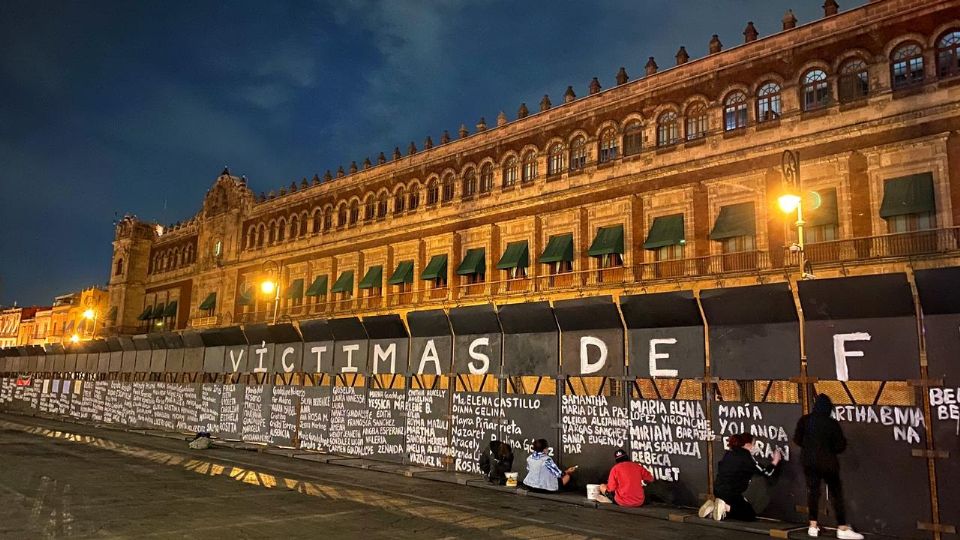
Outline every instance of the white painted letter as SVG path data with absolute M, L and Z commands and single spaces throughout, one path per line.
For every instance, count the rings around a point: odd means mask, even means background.
M 469 344 L 468 353 L 471 359 L 480 361 L 480 367 L 475 367 L 474 361 L 468 362 L 468 368 L 470 373 L 475 375 L 486 374 L 489 370 L 490 361 L 489 356 L 474 349 L 478 346 L 489 346 L 489 338 L 485 337 L 476 339 Z
M 435 374 L 440 375 L 441 374 L 441 367 L 439 361 L 439 357 L 433 338 L 427 341 L 417 372 L 419 374 L 424 374 L 425 365 L 427 361 L 433 362 L 435 369 Z
M 608 352 L 606 344 L 600 339 L 592 336 L 582 336 L 580 342 L 580 355 L 581 375 L 584 375 L 600 371 L 604 366 Z M 596 346 L 599 351 L 599 359 L 595 362 L 591 363 L 589 359 L 589 353 L 588 346 Z
M 871 341 L 870 334 L 863 332 L 855 332 L 857 333 L 839 334 L 833 335 L 833 345 L 837 376 L 837 380 L 842 381 L 848 381 L 849 377 L 847 361 L 847 357 L 864 357 L 863 351 L 847 351 L 844 344 L 849 341 Z
M 374 349 L 374 364 L 373 373 L 380 373 L 379 366 L 380 361 L 384 361 L 389 359 L 390 365 L 390 370 L 386 373 L 396 373 L 396 343 L 391 343 L 384 351 L 381 347 L 379 343 L 376 343 Z
M 666 345 L 677 344 L 676 338 L 666 338 L 664 339 L 651 339 L 649 343 L 649 369 L 651 377 L 670 377 L 674 378 L 678 376 L 678 370 L 674 369 L 658 369 L 657 364 L 657 359 L 666 359 L 670 357 L 669 353 L 657 353 L 656 346 L 661 344 Z
M 359 350 L 359 344 L 355 344 L 351 345 L 347 345 L 343 346 L 343 351 L 347 354 L 346 363 L 347 365 L 341 368 L 341 372 L 346 373 L 354 373 L 358 372 L 358 369 L 352 365 L 352 356 L 353 352 Z
M 259 373 L 266 372 L 266 370 L 263 366 L 263 358 L 268 349 L 267 349 L 265 345 L 265 341 L 262 340 L 261 347 L 256 349 L 255 351 L 258 357 L 258 367 L 253 370 L 255 373 Z
M 292 347 L 288 347 L 283 350 L 281 357 L 281 364 L 284 372 L 288 373 L 292 372 L 294 368 L 294 364 L 288 364 L 286 359 L 289 355 L 293 353 L 295 349 Z
M 234 350 L 230 350 L 229 353 L 230 358 L 233 370 L 233 372 L 239 371 L 239 368 L 245 349 L 240 349 L 239 354 L 235 358 Z
M 327 346 L 316 346 L 311 348 L 311 353 L 314 353 L 316 356 L 316 368 L 315 373 L 321 373 L 321 360 L 322 354 L 327 351 Z

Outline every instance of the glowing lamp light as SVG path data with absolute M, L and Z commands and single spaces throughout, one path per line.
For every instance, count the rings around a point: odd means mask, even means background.
M 268 295 L 273 293 L 276 289 L 276 285 L 272 280 L 267 280 L 261 283 L 261 290 L 264 294 Z
M 95 312 L 92 308 L 84 311 L 83 316 L 85 318 L 89 320 L 92 320 L 95 316 Z
M 70 342 L 74 343 L 78 343 L 80 339 L 79 336 L 80 335 L 74 334 L 70 337 Z
M 786 194 L 779 197 L 778 202 L 780 209 L 785 213 L 790 213 L 796 210 L 799 205 L 800 205 L 801 199 L 798 195 L 792 194 Z

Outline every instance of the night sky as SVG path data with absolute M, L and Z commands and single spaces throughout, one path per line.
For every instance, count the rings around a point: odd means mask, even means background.
M 269 191 L 324 171 L 401 147 L 404 152 L 412 139 L 420 149 L 427 134 L 437 141 L 445 128 L 454 136 L 461 122 L 472 128 L 482 115 L 492 127 L 501 109 L 513 120 L 522 101 L 534 112 L 544 92 L 558 105 L 568 84 L 582 97 L 592 76 L 609 88 L 620 65 L 634 78 L 641 75 L 648 56 L 655 56 L 662 70 L 673 65 L 680 44 L 695 59 L 704 55 L 714 32 L 728 48 L 742 42 L 745 23 L 752 19 L 763 37 L 777 31 L 786 8 L 793 8 L 801 25 L 822 16 L 822 0 L 472 1 L 339 0 L 307 2 L 60 2 L 4 0 L 0 10 L 0 305 L 49 305 L 55 295 L 107 282 L 114 218 L 127 212 L 165 224 L 187 219 L 199 210 L 204 194 L 226 164 L 234 174 L 245 174 L 254 192 Z M 865 3 L 840 0 L 842 10 Z

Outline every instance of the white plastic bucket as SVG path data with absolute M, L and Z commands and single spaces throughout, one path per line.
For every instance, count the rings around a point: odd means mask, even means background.
M 514 472 L 505 472 L 506 482 L 506 487 L 517 487 L 518 483 L 518 474 L 520 473 Z
M 599 492 L 599 484 L 586 484 L 587 496 L 587 500 L 596 500 L 596 496 Z

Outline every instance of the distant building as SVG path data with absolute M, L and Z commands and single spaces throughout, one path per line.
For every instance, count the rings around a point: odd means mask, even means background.
M 242 178 L 224 170 L 207 193 L 199 214 L 165 229 L 128 216 L 116 225 L 107 317 L 111 332 L 127 333 L 271 320 L 275 297 L 259 292 L 262 281 L 280 279 L 279 316 L 281 320 L 404 311 L 456 305 L 684 289 L 797 279 L 796 216 L 782 213 L 775 202 L 784 191 L 780 160 L 785 149 L 799 152 L 805 203 L 807 256 L 817 277 L 896 271 L 960 263 L 960 25 L 956 0 L 881 0 L 801 26 L 785 16 L 782 30 L 760 39 L 750 24 L 743 43 L 724 51 L 716 38 L 707 57 L 692 60 L 682 48 L 674 65 L 661 71 L 651 57 L 645 75 L 629 82 L 625 71 L 604 91 L 597 82 L 578 99 L 571 88 L 556 107 L 545 95 L 538 113 L 528 114 L 525 104 L 512 122 L 503 114 L 494 127 L 478 122 L 476 132 L 429 145 L 342 172 L 300 180 L 258 197 Z M 62 339 L 67 332 L 55 306 L 53 338 Z
M 64 294 L 55 298 L 51 311 L 49 330 L 45 336 L 45 343 L 63 343 L 71 341 L 74 337 L 78 340 L 87 340 L 92 338 L 94 334 L 94 318 L 85 318 L 85 312 L 91 309 L 93 315 L 99 319 L 95 322 L 98 330 L 102 330 L 104 318 L 108 311 L 107 302 L 108 296 L 107 291 L 94 287 L 74 293 Z
M 23 308 L 16 307 L 0 309 L 0 348 L 17 346 L 17 341 Z

